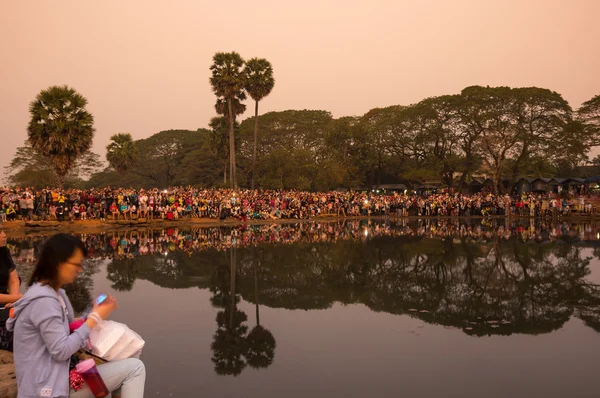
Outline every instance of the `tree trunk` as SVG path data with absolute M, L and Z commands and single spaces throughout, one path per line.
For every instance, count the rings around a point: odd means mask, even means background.
M 453 186 L 453 172 L 448 165 L 444 165 L 444 168 L 442 174 L 442 182 L 447 185 L 448 189 L 452 188 Z
M 253 250 L 254 280 L 255 299 L 256 313 L 256 322 L 257 326 L 260 326 L 259 308 L 259 304 L 258 283 L 258 277 L 257 266 L 256 255 L 256 251 L 255 249 Z
M 235 290 L 236 274 L 236 265 L 235 250 L 232 246 L 230 256 L 230 291 L 231 301 L 230 306 L 229 329 L 233 331 L 234 316 L 236 304 Z
M 512 170 L 510 184 L 508 193 L 511 194 L 513 190 L 516 185 L 518 175 L 519 175 L 521 163 L 528 155 L 528 147 L 529 147 L 527 143 L 525 143 L 522 150 L 520 154 L 514 163 Z
M 380 187 L 381 181 L 382 163 L 382 157 L 380 152 L 378 155 L 377 180 L 377 184 L 376 188 L 379 189 Z
M 493 193 L 497 194 L 501 193 L 501 187 L 502 189 L 501 180 L 501 165 L 499 162 L 494 172 L 494 182 L 495 192 Z
M 224 168 L 224 183 L 226 186 L 227 180 L 227 166 L 225 163 Z
M 229 129 L 230 149 L 230 172 L 231 188 L 236 190 L 237 186 L 237 176 L 236 169 L 235 152 L 234 129 L 234 122 L 232 104 L 232 98 L 227 98 L 228 108 Z
M 459 180 L 458 186 L 459 192 L 464 193 L 464 188 L 466 181 L 467 173 L 464 171 L 463 171 Z M 467 193 L 471 194 L 469 193 L 471 193 L 467 188 Z
M 61 175 L 57 173 L 57 179 L 58 187 L 62 189 L 64 189 L 65 179 L 65 175 Z
M 257 149 L 257 145 L 258 123 L 258 101 L 255 101 L 255 123 L 254 136 L 253 149 L 252 166 L 251 189 L 254 190 L 255 186 L 256 165 Z

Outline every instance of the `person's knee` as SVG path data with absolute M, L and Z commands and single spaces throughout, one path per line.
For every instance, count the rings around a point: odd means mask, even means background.
M 130 366 L 132 370 L 132 374 L 135 376 L 145 375 L 146 371 L 144 363 L 139 359 L 137 358 L 130 358 L 126 360 L 130 362 Z

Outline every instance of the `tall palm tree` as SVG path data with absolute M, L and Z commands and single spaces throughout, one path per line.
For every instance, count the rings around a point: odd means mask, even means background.
M 255 188 L 255 174 L 256 166 L 257 146 L 258 122 L 258 105 L 261 100 L 270 94 L 274 86 L 275 82 L 273 75 L 273 69 L 271 64 L 268 60 L 261 58 L 252 58 L 246 62 L 244 71 L 246 76 L 246 90 L 250 96 L 255 102 L 255 125 L 253 147 L 252 168 L 251 189 Z
M 65 177 L 78 158 L 91 148 L 93 138 L 95 130 L 93 126 L 93 116 L 86 110 L 87 100 L 72 88 L 66 86 L 53 86 L 41 91 L 31 103 L 29 109 L 31 117 L 27 130 L 29 142 L 34 149 L 49 159 L 59 179 L 59 184 L 63 186 Z
M 244 63 L 243 58 L 236 52 L 225 53 L 219 52 L 214 55 L 213 59 L 213 63 L 210 68 L 212 74 L 210 81 L 213 90 L 217 98 L 222 98 L 227 104 L 227 114 L 229 127 L 230 167 L 230 171 L 231 187 L 235 189 L 237 185 L 234 132 L 234 100 L 239 97 L 239 93 L 244 90 L 245 85 L 244 83 L 245 77 L 242 70 Z
M 227 159 L 229 158 L 228 145 L 228 125 L 227 118 L 222 116 L 210 118 L 209 126 L 212 132 L 210 136 L 210 145 L 212 148 L 223 161 L 223 167 L 224 187 L 227 183 Z
M 237 93 L 232 102 L 233 118 L 235 123 L 237 116 L 243 114 L 246 110 L 246 105 L 242 103 L 246 98 L 246 94 L 243 90 Z M 226 99 L 221 97 L 216 99 L 215 108 L 217 114 L 224 116 L 226 119 L 228 116 L 228 104 Z
M 124 173 L 132 164 L 134 164 L 137 158 L 137 149 L 133 141 L 131 134 L 127 133 L 119 133 L 111 137 L 111 142 L 107 147 L 107 152 L 106 157 L 111 167 L 112 167 L 120 173 Z

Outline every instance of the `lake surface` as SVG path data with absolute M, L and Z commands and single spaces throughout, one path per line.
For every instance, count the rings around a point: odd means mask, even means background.
M 331 223 L 305 223 L 205 229 L 123 230 L 96 235 L 81 235 L 91 253 L 84 274 L 68 291 L 76 309 L 82 310 L 95 295 L 104 292 L 116 296 L 121 306 L 112 319 L 126 323 L 147 341 L 142 357 L 148 370 L 147 396 L 217 397 L 597 397 L 600 393 L 600 223 L 582 224 L 494 221 L 403 221 L 393 222 L 357 220 Z M 44 237 L 10 238 L 9 244 L 21 275 L 27 280 Z

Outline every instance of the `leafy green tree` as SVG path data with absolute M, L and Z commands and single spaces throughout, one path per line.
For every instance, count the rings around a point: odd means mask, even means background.
M 245 88 L 250 96 L 255 102 L 255 110 L 254 123 L 255 121 L 253 148 L 252 163 L 251 188 L 253 191 L 255 187 L 256 164 L 258 127 L 258 110 L 259 102 L 271 93 L 275 83 L 273 75 L 273 69 L 271 64 L 268 60 L 261 58 L 252 58 L 246 62 L 244 72 L 246 76 L 245 80 L 246 84 Z
M 120 173 L 124 173 L 137 159 L 137 149 L 133 141 L 131 134 L 127 133 L 119 133 L 111 137 L 111 141 L 107 148 L 107 152 L 106 157 L 111 167 Z
M 403 124 L 399 122 L 399 117 L 404 108 L 403 106 L 391 106 L 384 108 L 374 108 L 361 117 L 362 130 L 365 134 L 362 138 L 362 142 L 367 151 L 369 163 L 368 169 L 369 177 L 369 189 L 380 186 L 382 177 L 388 170 L 394 147 L 404 147 L 397 139 L 404 136 L 403 131 Z
M 30 143 L 27 140 L 24 145 L 17 148 L 13 158 L 5 170 L 8 182 L 12 185 L 17 186 L 23 186 L 39 188 L 43 188 L 47 186 L 57 186 L 61 184 L 61 180 L 52 166 L 50 160 L 32 148 Z M 90 151 L 87 151 L 80 156 L 62 179 L 62 184 L 66 187 L 74 187 L 83 188 L 86 180 L 103 168 L 103 164 L 99 155 Z
M 110 168 L 94 175 L 87 183 L 87 187 L 124 186 L 130 186 L 144 188 L 162 188 L 175 185 L 196 185 L 211 187 L 218 183 L 221 168 L 219 159 L 211 146 L 211 131 L 206 129 L 196 130 L 174 130 L 162 131 L 147 138 L 135 141 L 134 145 L 137 149 L 137 159 L 124 173 L 119 173 Z
M 596 96 L 582 104 L 578 111 L 578 115 L 582 121 L 593 126 L 597 129 L 600 129 L 600 95 L 596 95 Z
M 597 95 L 588 101 L 584 102 L 577 112 L 577 121 L 582 123 L 579 127 L 584 129 L 584 131 L 588 139 L 586 149 L 589 150 L 589 147 L 600 145 L 600 95 Z
M 456 129 L 458 113 L 457 109 L 460 98 L 454 94 L 424 99 L 415 105 L 405 109 L 403 113 L 408 123 L 409 128 L 407 133 L 410 143 L 406 146 L 417 149 L 413 153 L 416 158 L 421 157 L 425 162 L 427 168 L 435 171 L 438 177 L 444 185 L 450 187 L 454 185 L 453 177 L 460 164 L 458 143 L 456 137 Z M 413 136 L 410 131 L 418 133 Z
M 343 117 L 338 119 L 334 119 L 327 125 L 323 142 L 316 157 L 319 159 L 319 167 L 317 168 L 316 175 L 313 181 L 312 188 L 322 191 L 343 187 L 350 189 L 355 189 L 362 186 L 365 177 L 362 173 L 363 167 L 362 161 L 364 153 L 364 147 L 358 138 L 360 134 L 360 118 L 356 117 Z
M 461 189 L 465 189 L 467 178 L 471 178 L 473 173 L 480 169 L 483 159 L 483 152 L 480 144 L 486 123 L 486 113 L 482 111 L 492 99 L 485 88 L 478 86 L 471 86 L 462 90 L 457 105 L 457 115 L 458 121 L 455 136 L 462 160 L 459 169 L 461 175 L 457 186 Z
M 30 105 L 31 118 L 28 127 L 28 139 L 32 147 L 43 156 L 48 158 L 59 180 L 59 185 L 63 186 L 65 177 L 78 158 L 88 151 L 91 147 L 94 134 L 93 117 L 86 109 L 87 100 L 73 89 L 67 86 L 53 86 L 41 91 Z
M 481 145 L 484 165 L 491 175 L 494 182 L 494 191 L 498 193 L 503 190 L 502 183 L 502 179 L 503 173 L 506 169 L 506 164 L 511 158 L 515 158 L 521 152 L 523 144 L 520 139 L 520 133 L 516 127 L 516 118 L 518 104 L 509 87 L 485 88 L 489 100 L 485 102 L 481 109 L 483 128 L 479 144 Z
M 219 52 L 214 55 L 213 59 L 213 63 L 210 68 L 212 74 L 210 81 L 213 90 L 217 98 L 222 98 L 227 105 L 227 115 L 229 126 L 229 144 L 231 188 L 237 188 L 236 156 L 234 133 L 234 102 L 235 98 L 239 98 L 240 93 L 245 87 L 245 77 L 242 70 L 244 63 L 243 58 L 236 52 L 225 53 Z
M 324 139 L 329 123 L 333 120 L 331 115 L 328 111 L 308 110 L 290 110 L 281 112 L 271 112 L 261 115 L 261 134 L 258 138 L 258 146 L 261 150 L 261 156 L 257 160 L 257 183 L 261 188 L 290 189 L 315 189 L 317 171 L 323 160 L 322 156 Z M 252 119 L 246 119 L 240 125 L 240 155 L 242 163 L 249 166 L 252 160 L 254 124 Z M 245 169 L 250 171 L 250 166 Z
M 519 152 L 514 156 L 512 168 L 509 178 L 514 182 L 522 175 L 522 170 L 526 163 L 535 155 L 543 153 L 547 158 L 555 160 L 564 159 L 564 155 L 574 160 L 579 160 L 583 142 L 583 130 L 579 131 L 575 126 L 571 126 L 568 134 L 563 134 L 572 119 L 572 109 L 559 93 L 544 89 L 533 87 L 511 89 L 515 102 L 515 128 L 519 135 Z

